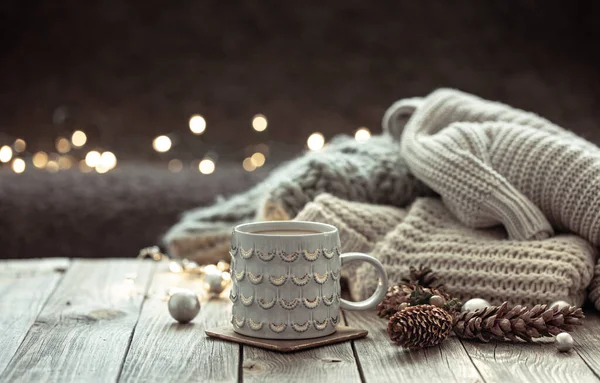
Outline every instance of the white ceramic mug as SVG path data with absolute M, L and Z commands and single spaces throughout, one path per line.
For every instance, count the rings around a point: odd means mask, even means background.
M 230 248 L 231 260 L 232 287 L 230 297 L 233 303 L 232 322 L 235 332 L 252 337 L 275 339 L 301 339 L 325 336 L 334 333 L 341 318 L 339 309 L 352 310 L 364 310 L 374 308 L 383 298 L 387 290 L 387 276 L 381 263 L 371 256 L 361 253 L 339 253 L 340 242 L 338 229 L 328 224 L 294 221 L 275 221 L 241 224 L 234 229 Z M 379 273 L 379 284 L 373 296 L 361 302 L 351 302 L 340 298 L 341 265 L 350 261 L 364 261 L 373 265 Z

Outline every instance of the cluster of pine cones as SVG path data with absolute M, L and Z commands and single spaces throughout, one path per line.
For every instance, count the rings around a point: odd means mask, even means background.
M 509 309 L 507 301 L 500 306 L 491 306 L 482 310 L 461 312 L 462 303 L 445 292 L 442 284 L 436 274 L 429 268 L 416 269 L 411 267 L 409 278 L 404 279 L 401 283 L 390 287 L 384 299 L 377 307 L 378 315 L 389 320 L 387 330 L 392 341 L 401 346 L 411 348 L 419 348 L 435 346 L 444 341 L 452 331 L 458 336 L 464 339 L 475 339 L 486 342 L 492 340 L 527 341 L 544 336 L 553 336 L 565 331 L 572 331 L 574 327 L 581 324 L 584 317 L 582 309 L 571 306 L 561 308 L 544 305 L 537 305 L 532 308 L 516 306 Z

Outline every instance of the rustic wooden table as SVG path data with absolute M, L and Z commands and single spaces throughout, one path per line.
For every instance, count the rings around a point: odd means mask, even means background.
M 174 322 L 167 312 L 166 296 L 170 288 L 179 287 L 201 290 L 200 281 L 165 271 L 164 264 L 118 259 L 89 260 L 43 259 L 27 261 L 0 261 L 0 381 L 54 382 L 121 381 L 167 382 L 171 381 L 226 382 L 246 381 L 269 382 L 419 382 L 503 382 L 522 381 L 551 382 L 578 382 L 599 381 L 600 367 L 600 316 L 589 311 L 585 326 L 575 333 L 576 349 L 569 353 L 558 353 L 551 341 L 515 345 L 507 343 L 480 344 L 451 338 L 438 347 L 412 351 L 390 345 L 385 329 L 387 323 L 372 312 L 344 312 L 347 325 L 368 329 L 369 336 L 363 339 L 290 354 L 282 354 L 205 337 L 203 329 L 228 324 L 230 305 L 227 299 L 204 301 L 200 314 L 191 324 L 181 325 Z

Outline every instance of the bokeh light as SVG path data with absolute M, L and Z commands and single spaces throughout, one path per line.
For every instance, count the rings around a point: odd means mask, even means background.
M 173 159 L 169 161 L 168 166 L 169 171 L 176 173 L 181 172 L 183 169 L 183 162 L 178 159 Z
M 266 160 L 265 156 L 261 153 L 260 152 L 256 152 L 250 157 L 251 161 L 255 167 L 259 167 L 263 166 Z
M 12 167 L 12 168 L 14 172 L 19 174 L 24 172 L 26 167 L 26 164 L 24 160 L 20 158 L 16 158 L 13 160 Z
M 82 131 L 80 130 L 76 130 L 78 131 L 73 132 L 71 139 L 73 146 L 78 147 L 82 147 L 87 142 L 87 138 L 86 134 Z
M 99 163 L 100 162 L 101 154 L 97 151 L 94 150 L 87 153 L 85 159 L 86 164 L 91 168 L 92 168 L 96 167 Z
M 48 162 L 48 156 L 45 152 L 41 151 L 35 153 L 32 158 L 33 165 L 37 168 L 41 169 L 45 167 Z
M 199 164 L 199 171 L 203 174 L 208 174 L 206 175 L 213 173 L 215 169 L 215 164 L 212 159 L 203 159 Z
M 115 155 L 111 152 L 107 151 L 103 153 L 102 154 L 100 158 L 99 164 L 102 168 L 106 168 L 109 170 L 113 169 L 116 165 L 117 163 L 117 159 Z
M 153 140 L 153 146 L 154 150 L 161 153 L 169 151 L 172 145 L 171 139 L 168 136 L 162 135 L 157 137 Z
M 200 115 L 194 115 L 190 117 L 189 122 L 189 127 L 191 132 L 198 135 L 202 134 L 206 129 L 206 122 L 204 118 Z
M 267 129 L 268 122 L 265 116 L 261 114 L 258 114 L 253 117 L 252 124 L 254 130 L 260 132 L 261 132 Z
M 256 168 L 251 159 L 252 158 L 246 158 L 245 160 L 244 158 L 243 164 L 242 164 L 245 171 L 251 172 L 255 170 Z
M 363 142 L 369 140 L 371 136 L 370 130 L 369 129 L 365 127 L 360 127 L 355 133 L 355 140 L 359 142 Z
M 6 163 L 10 161 L 12 159 L 13 153 L 13 152 L 10 146 L 5 145 L 0 148 L 0 160 L 2 163 Z
M 101 164 L 100 162 L 95 168 L 96 172 L 102 174 L 107 173 L 110 169 L 107 167 L 103 166 L 102 162 Z
M 26 142 L 22 139 L 18 138 L 20 139 L 16 139 L 13 146 L 14 146 L 14 150 L 17 152 L 24 152 L 26 149 Z
M 54 160 L 50 160 L 46 165 L 45 170 L 51 173 L 55 173 L 59 171 L 59 166 L 58 162 Z
M 59 153 L 63 154 L 68 152 L 71 150 L 71 146 L 70 141 L 66 138 L 62 137 L 58 137 L 55 143 L 56 149 Z
M 73 159 L 69 156 L 63 156 L 58 159 L 58 164 L 60 169 L 69 169 L 72 167 L 73 163 Z
M 324 137 L 321 133 L 317 132 L 312 134 L 311 134 L 307 140 L 307 145 L 309 149 L 313 151 L 317 151 L 323 148 L 325 141 Z

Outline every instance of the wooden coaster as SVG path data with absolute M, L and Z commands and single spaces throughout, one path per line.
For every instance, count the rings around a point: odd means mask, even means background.
M 204 332 L 209 336 L 234 342 L 281 352 L 292 352 L 317 347 L 323 346 L 364 337 L 368 334 L 368 330 L 362 330 L 340 325 L 335 333 L 328 336 L 310 339 L 292 340 L 282 340 L 255 338 L 241 335 L 233 331 L 232 326 L 227 326 L 209 329 Z

